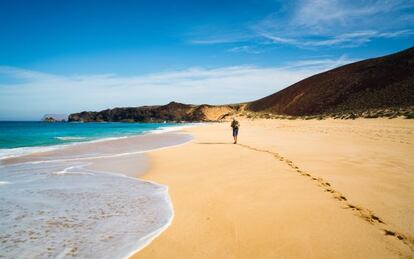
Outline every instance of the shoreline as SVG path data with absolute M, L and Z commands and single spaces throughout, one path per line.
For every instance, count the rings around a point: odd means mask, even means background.
M 135 138 L 145 136 L 155 136 L 159 134 L 175 132 L 179 132 L 189 127 L 194 127 L 198 125 L 185 125 L 183 126 L 172 126 L 148 131 L 135 134 L 132 134 L 115 137 L 106 137 L 85 141 L 73 142 L 65 144 L 48 145 L 40 146 L 21 147 L 13 148 L 6 148 L 0 149 L 0 153 L 2 150 L 4 154 L 0 159 L 0 165 L 3 164 L 3 161 L 7 163 L 16 159 L 18 160 L 23 157 L 35 157 L 43 154 L 48 155 L 54 152 L 65 152 L 65 150 L 80 148 L 83 146 L 89 146 L 95 144 L 113 144 L 117 145 L 117 142 L 121 140 L 130 140 L 134 141 Z M 138 151 L 134 151 L 130 153 L 118 154 L 113 154 L 114 157 L 118 156 L 138 154 L 146 152 L 140 150 Z M 88 157 L 83 158 L 73 158 L 76 159 L 88 159 Z M 96 159 L 103 158 L 105 157 L 96 157 Z M 111 155 L 107 156 L 111 158 Z
M 300 258 L 318 258 L 381 257 L 394 258 L 414 256 L 410 235 L 414 213 L 410 205 L 414 200 L 414 192 L 410 186 L 414 181 L 413 171 L 414 165 L 410 158 L 414 150 L 411 136 L 414 132 L 414 123 L 408 120 L 358 119 L 354 121 L 272 121 L 266 120 L 242 121 L 238 145 L 231 145 L 231 135 L 227 124 L 214 124 L 187 130 L 195 138 L 183 146 L 149 153 L 150 167 L 141 178 L 155 181 L 168 186 L 176 215 L 170 227 L 131 258 L 265 258 L 269 257 Z M 276 230 L 278 235 L 272 235 Z
M 69 148 L 73 146 L 80 145 L 85 145 L 102 142 L 112 141 L 122 139 L 133 138 L 133 137 L 151 134 L 159 134 L 177 131 L 180 131 L 184 129 L 189 127 L 193 127 L 201 124 L 194 125 L 186 124 L 187 125 L 182 125 L 163 127 L 158 128 L 160 129 L 149 130 L 134 134 L 130 134 L 118 136 L 112 136 L 100 137 L 84 141 L 74 141 L 66 143 L 57 144 L 53 144 L 34 146 L 27 146 L 8 148 L 0 148 L 0 161 L 23 156 L 27 156 L 33 154 L 52 151 L 62 149 Z M 80 140 L 89 137 L 54 137 L 60 139 L 65 138 L 72 139 L 76 139 Z
M 20 253 L 48 254 L 58 252 L 54 256 L 64 255 L 89 254 L 92 248 L 101 250 L 95 254 L 105 256 L 104 242 L 111 242 L 112 234 L 120 237 L 113 240 L 117 244 L 110 254 L 120 256 L 127 256 L 140 250 L 166 229 L 171 223 L 174 212 L 167 186 L 152 181 L 137 178 L 137 170 L 145 171 L 148 163 L 145 153 L 157 151 L 184 144 L 192 138 L 181 132 L 183 127 L 167 129 L 168 132 L 160 131 L 107 141 L 90 142 L 65 148 L 6 159 L 1 167 L 3 172 L 2 177 L 8 182 L 7 187 L 0 190 L 4 193 L 14 189 L 31 192 L 33 197 L 38 197 L 36 203 L 45 204 L 39 208 L 34 207 L 30 213 L 40 213 L 44 216 L 44 208 L 51 211 L 55 211 L 54 204 L 66 204 L 55 209 L 74 209 L 80 213 L 70 216 L 72 223 L 61 222 L 66 216 L 58 218 L 58 211 L 46 216 L 33 228 L 42 227 L 38 230 L 31 230 L 30 223 L 31 217 L 27 217 L 25 210 L 16 212 L 19 216 L 26 218 L 21 227 L 27 225 L 21 235 L 10 235 L 25 240 L 27 231 L 36 233 L 45 229 L 49 231 L 49 222 L 56 222 L 57 226 L 68 224 L 74 224 L 73 228 L 60 231 L 69 237 L 62 237 L 61 244 L 73 243 L 61 250 L 52 249 L 42 252 L 46 245 L 41 245 L 37 252 L 30 245 L 34 240 L 29 239 L 20 245 L 26 246 L 15 251 L 9 247 L 5 254 L 16 255 Z M 95 239 L 84 240 L 85 244 L 81 244 L 78 239 L 69 238 L 75 233 L 82 232 L 84 236 L 92 235 L 101 236 L 104 240 L 88 248 L 87 244 Z M 96 196 L 92 195 L 93 199 L 68 200 L 63 203 L 57 197 L 87 196 L 93 194 L 96 190 L 100 190 L 101 195 Z M 25 204 L 13 199 L 22 195 L 5 195 L 3 201 L 12 204 L 16 204 L 23 208 L 28 208 Z M 100 214 L 81 212 L 91 208 L 83 204 L 93 202 L 99 211 L 105 211 L 102 220 Z M 124 223 L 111 231 L 107 241 L 104 234 L 106 229 L 111 230 L 111 220 L 119 221 Z M 101 224 L 104 229 L 94 232 L 88 232 L 88 226 L 81 227 L 86 221 L 90 225 Z M 4 220 L 4 234 L 13 233 L 15 227 L 8 227 L 10 222 Z M 40 240 L 50 242 L 49 235 L 43 234 Z M 119 236 L 119 233 L 125 230 L 125 234 L 135 229 L 135 233 Z M 105 192 L 104 186 L 110 183 L 111 178 L 115 186 L 108 186 Z M 55 193 L 49 198 L 42 194 L 49 192 Z M 89 215 L 97 218 L 97 222 L 91 221 Z M 126 199 L 116 199 L 112 198 L 120 195 Z M 6 245 L 14 241 L 5 238 Z M 137 235 L 139 239 L 128 240 Z M 53 224 L 51 234 L 56 230 Z M 85 184 L 93 184 L 85 189 Z M 23 185 L 28 181 L 34 184 Z M 145 200 L 152 201 L 146 205 Z M 152 230 L 147 234 L 145 229 Z M 130 196 L 135 192 L 137 196 Z M 73 187 L 75 192 L 71 194 Z M 99 150 L 100 155 L 95 152 Z M 142 198 L 144 203 L 140 204 Z M 139 237 L 142 233 L 146 235 Z M 15 170 L 19 175 L 14 174 Z M 137 213 L 133 218 L 129 218 Z M 155 216 L 150 217 L 151 213 Z

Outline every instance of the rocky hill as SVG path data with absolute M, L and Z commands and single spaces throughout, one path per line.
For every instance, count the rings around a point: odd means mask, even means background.
M 311 115 L 332 114 L 347 112 L 359 113 L 374 109 L 398 109 L 414 106 L 414 47 L 398 53 L 378 58 L 370 59 L 342 66 L 332 70 L 312 76 L 271 95 L 252 102 L 247 105 L 247 109 L 256 112 L 270 112 L 276 114 L 281 114 L 297 116 Z
M 112 122 L 162 122 L 166 121 L 171 122 L 196 121 L 217 121 L 239 110 L 241 106 L 239 105 L 222 105 L 218 106 L 206 105 L 194 105 L 171 102 L 169 104 L 160 106 L 149 106 L 133 107 L 108 109 L 98 112 L 83 112 L 71 114 L 69 117 L 69 121 L 93 122 L 101 122 L 105 121 Z

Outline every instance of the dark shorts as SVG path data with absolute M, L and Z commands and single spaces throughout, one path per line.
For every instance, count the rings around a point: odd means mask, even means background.
M 240 129 L 236 128 L 233 128 L 233 135 L 234 137 L 238 135 L 238 130 Z

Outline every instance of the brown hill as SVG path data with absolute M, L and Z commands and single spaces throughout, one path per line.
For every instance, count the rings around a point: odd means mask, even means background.
M 192 121 L 214 121 L 219 120 L 226 116 L 235 112 L 240 109 L 240 105 L 221 105 L 217 106 L 207 105 L 194 105 L 171 102 L 169 104 L 158 106 L 147 106 L 120 108 L 108 109 L 98 112 L 90 112 L 86 111 L 69 115 L 69 121 L 94 122 L 101 122 L 105 121 L 114 122 L 160 122 L 167 121 L 171 122 Z
M 274 94 L 252 102 L 247 105 L 247 109 L 256 112 L 270 112 L 270 113 L 291 115 L 295 116 L 329 114 L 345 112 L 365 111 L 370 109 L 387 108 L 398 108 L 414 106 L 414 47 L 401 52 L 383 57 L 370 59 L 350 64 L 322 73 L 312 76 L 288 87 Z

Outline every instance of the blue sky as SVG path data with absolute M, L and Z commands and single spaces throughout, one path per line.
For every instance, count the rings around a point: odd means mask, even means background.
M 80 1 L 40 0 L 36 1 L 0 0 L 0 120 L 13 119 L 38 119 L 45 113 L 69 113 L 84 110 L 97 110 L 118 106 L 134 106 L 166 103 L 173 100 L 189 103 L 231 103 L 252 100 L 275 92 L 313 74 L 341 65 L 363 59 L 392 53 L 414 45 L 414 0 L 365 0 L 357 1 L 311 0 L 281 1 L 276 0 L 246 1 Z

